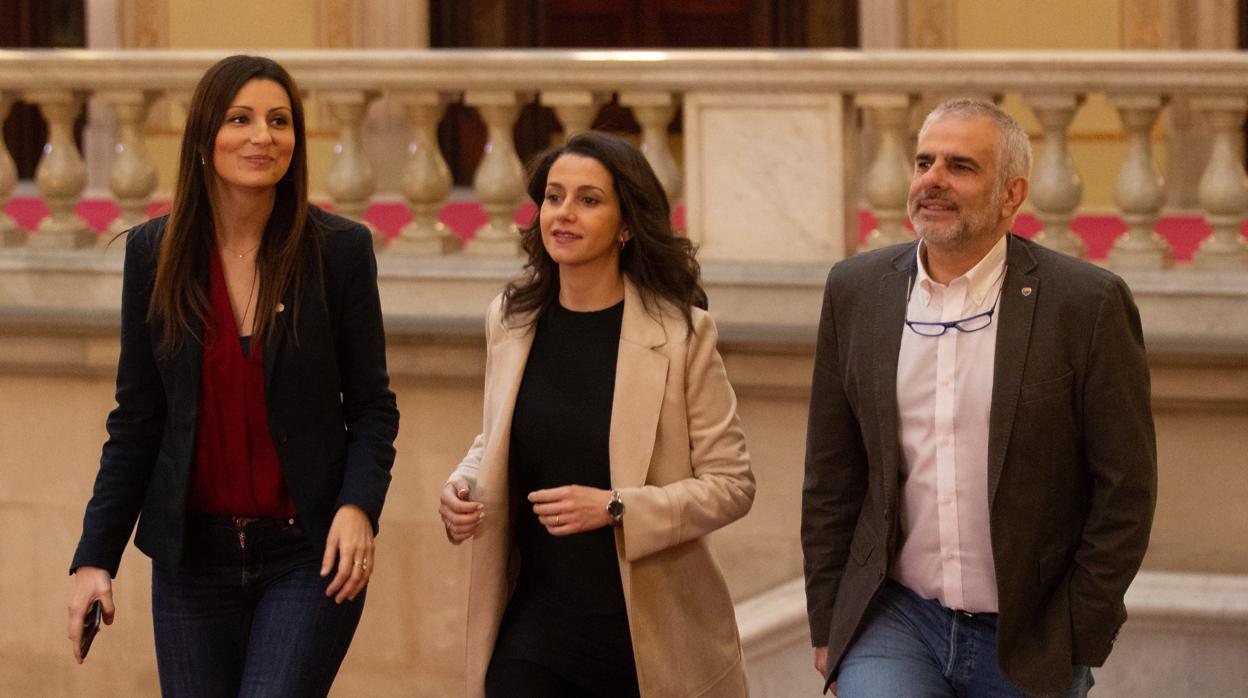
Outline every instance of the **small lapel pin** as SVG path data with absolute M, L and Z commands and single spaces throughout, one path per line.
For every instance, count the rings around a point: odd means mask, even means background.
M 1022 287 L 1021 292 L 1022 296 L 1029 297 L 1033 292 L 1033 288 L 1029 286 L 1024 286 L 1026 287 Z M 280 303 L 279 306 L 280 309 Z
M 284 303 L 278 302 L 275 309 L 276 313 L 282 313 L 285 309 Z M 1031 289 L 1027 289 L 1027 293 L 1029 293 Z

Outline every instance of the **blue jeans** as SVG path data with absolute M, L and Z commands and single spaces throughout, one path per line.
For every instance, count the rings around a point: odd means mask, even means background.
M 838 698 L 910 698 L 981 697 L 1024 698 L 1028 695 L 1008 684 L 998 666 L 996 652 L 996 614 L 969 614 L 945 608 L 936 600 L 923 599 L 899 583 L 888 580 L 868 611 L 865 627 L 845 656 L 837 675 Z M 1084 698 L 1094 682 L 1088 667 L 1076 666 L 1073 671 L 1071 686 L 1064 698 Z
M 307 538 L 297 520 L 268 519 L 244 520 L 192 514 L 188 521 L 187 545 L 183 563 L 176 576 L 153 568 L 152 603 L 158 672 L 163 696 L 204 698 L 326 696 L 357 627 L 364 603 L 364 594 L 338 605 L 324 594 L 331 578 L 320 577 L 321 553 Z

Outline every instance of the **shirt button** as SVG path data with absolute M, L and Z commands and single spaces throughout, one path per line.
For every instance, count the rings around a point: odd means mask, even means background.
M 278 432 L 278 442 L 283 445 L 287 443 L 288 439 L 287 434 L 284 430 Z
M 950 553 L 945 556 L 945 560 L 951 561 L 955 559 L 955 555 L 952 553 Z

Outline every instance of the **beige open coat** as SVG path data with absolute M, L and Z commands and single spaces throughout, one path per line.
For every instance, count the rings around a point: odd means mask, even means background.
M 716 347 L 717 331 L 708 313 L 693 310 L 695 333 L 690 337 L 683 315 L 668 303 L 653 303 L 646 309 L 635 287 L 627 279 L 609 439 L 611 481 L 625 505 L 624 524 L 616 530 L 616 545 L 641 693 L 645 697 L 746 696 L 747 688 L 734 610 L 726 585 L 703 536 L 747 514 L 756 489 L 734 396 Z M 467 696 L 483 696 L 485 675 L 514 578 L 508 469 L 509 433 L 515 401 L 534 334 L 525 317 L 503 322 L 500 296 L 490 305 L 486 322 L 487 350 L 483 430 L 453 475 L 470 483 L 473 499 L 484 503 L 486 514 L 473 540 L 466 649 Z

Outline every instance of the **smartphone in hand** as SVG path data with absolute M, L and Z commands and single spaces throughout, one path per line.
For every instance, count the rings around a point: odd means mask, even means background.
M 96 599 L 89 607 L 84 617 L 84 626 L 80 641 L 80 656 L 85 660 L 92 643 L 100 628 L 102 617 L 102 606 L 101 601 Z

